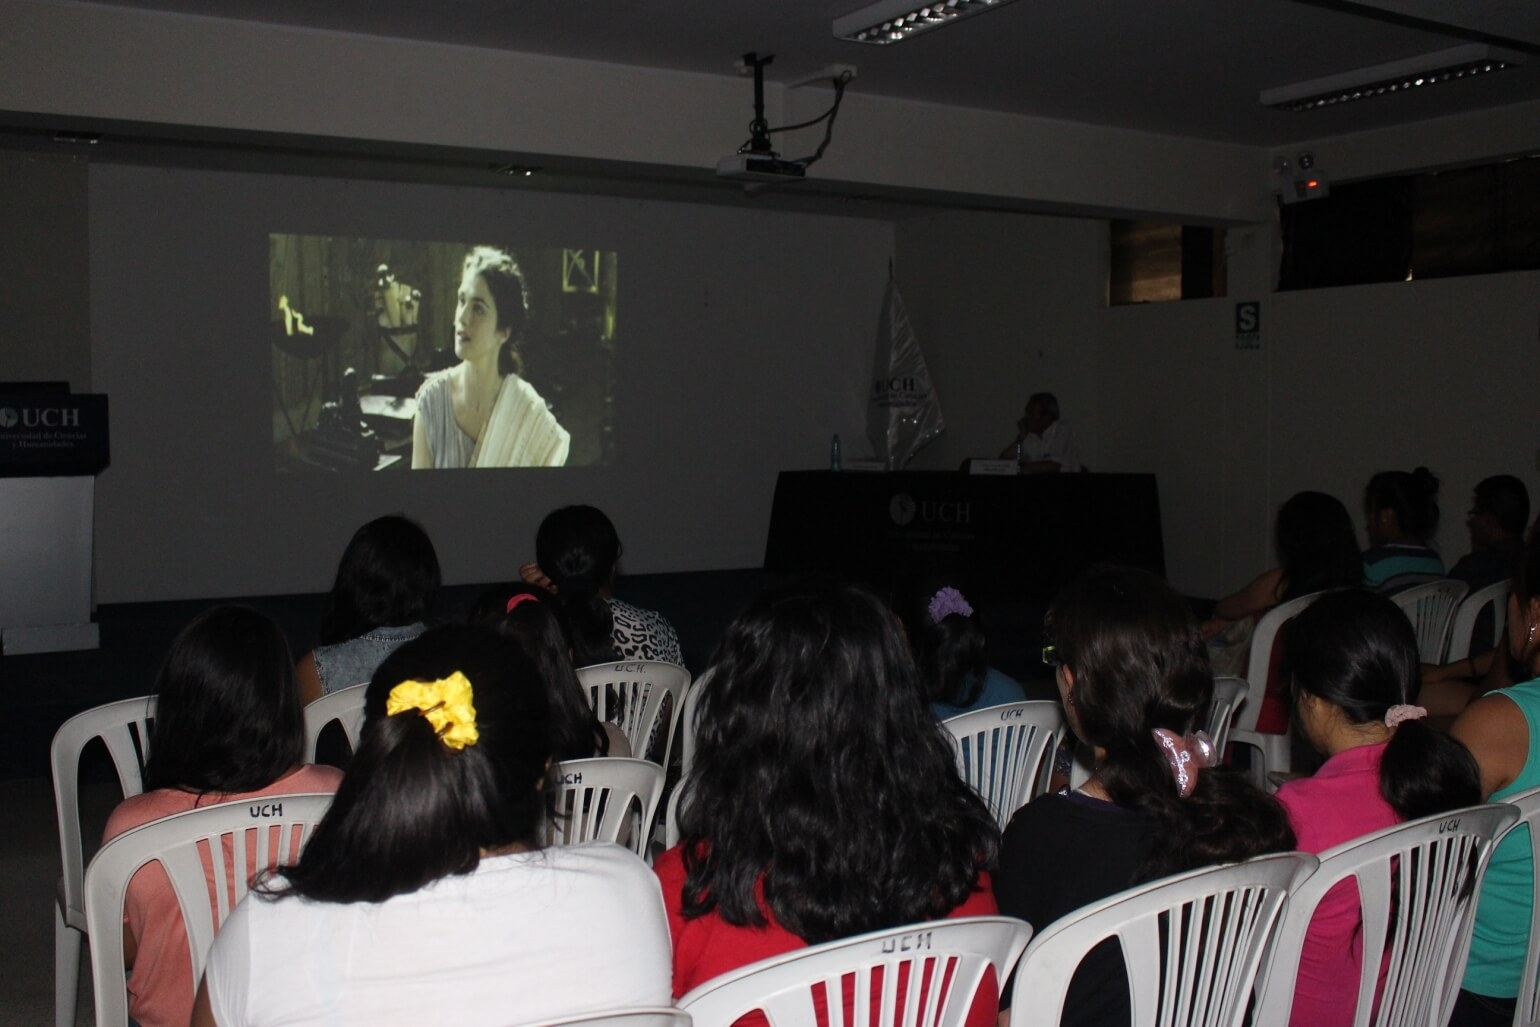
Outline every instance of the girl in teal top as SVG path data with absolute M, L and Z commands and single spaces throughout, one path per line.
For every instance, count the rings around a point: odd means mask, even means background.
M 1526 550 L 1508 607 L 1507 640 L 1509 655 L 1535 679 L 1487 694 L 1467 708 L 1450 730 L 1471 749 L 1481 770 L 1482 793 L 1498 802 L 1540 785 L 1540 637 L 1540 546 L 1532 542 Z M 1517 829 L 1499 846 L 1490 863 L 1481 890 L 1466 974 L 1450 1027 L 1492 1024 L 1510 1025 L 1526 961 L 1537 955 L 1526 953 L 1533 899 L 1531 844 L 1526 831 Z

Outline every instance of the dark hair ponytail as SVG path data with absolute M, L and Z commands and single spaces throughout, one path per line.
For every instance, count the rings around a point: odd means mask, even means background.
M 536 563 L 557 588 L 557 598 L 570 629 L 574 663 L 579 667 L 616 660 L 613 642 L 613 615 L 602 591 L 610 585 L 621 553 L 620 539 L 608 517 L 595 507 L 576 504 L 555 510 L 542 521 L 536 536 Z
M 448 625 L 430 630 L 397 649 L 380 665 L 367 691 L 362 739 L 330 808 L 295 866 L 279 869 L 258 889 L 269 896 L 298 895 L 323 902 L 378 902 L 415 891 L 449 874 L 466 874 L 478 867 L 482 851 L 518 844 L 536 848 L 544 804 L 539 783 L 547 774 L 551 753 L 544 692 L 533 679 L 535 672 L 516 644 L 483 627 Z M 478 740 L 456 751 L 444 744 L 421 711 L 385 715 L 387 697 L 403 681 L 435 681 L 460 672 L 471 682 Z
M 485 589 L 473 608 L 468 622 L 487 626 L 514 640 L 533 664 L 545 692 L 551 716 L 551 741 L 555 758 L 561 761 L 609 755 L 609 739 L 577 677 L 569 651 L 571 647 L 563 613 L 553 596 L 541 588 L 524 585 L 502 585 Z
M 1169 585 L 1148 571 L 1100 565 L 1084 573 L 1062 592 L 1049 612 L 1046 630 L 1074 681 L 1072 716 L 1082 741 L 1105 750 L 1097 775 L 1115 804 L 1141 813 L 1150 821 L 1150 848 L 1136 878 L 1146 880 L 1198 867 L 1293 848 L 1295 840 L 1282 806 L 1233 771 L 1222 768 L 1202 769 L 1190 796 L 1180 796 L 1172 768 L 1152 732 L 1160 727 L 1182 735 L 1194 731 L 1212 699 L 1213 681 L 1204 640 L 1186 603 Z
M 1280 668 L 1295 697 L 1296 710 L 1301 693 L 1311 694 L 1341 709 L 1350 724 L 1382 723 L 1392 707 L 1413 703 L 1420 684 L 1420 665 L 1414 632 L 1405 614 L 1388 598 L 1366 590 L 1354 589 L 1323 595 L 1291 622 L 1290 642 Z M 1479 774 L 1474 758 L 1461 742 L 1419 720 L 1407 720 L 1396 726 L 1383 754 L 1380 767 L 1380 793 L 1398 814 L 1408 820 L 1482 802 Z

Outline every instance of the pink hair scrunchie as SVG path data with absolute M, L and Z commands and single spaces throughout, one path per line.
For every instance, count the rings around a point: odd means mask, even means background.
M 534 602 L 538 604 L 540 601 L 536 595 L 530 592 L 522 592 L 514 595 L 508 600 L 505 609 L 505 613 L 510 613 L 518 606 L 525 602 Z
M 1405 704 L 1398 704 L 1390 707 L 1385 716 L 1384 723 L 1387 728 L 1394 729 L 1403 722 L 1422 719 L 1428 715 L 1428 711 L 1423 707 Z
M 1200 769 L 1214 766 L 1218 756 L 1207 732 L 1200 731 L 1183 736 L 1165 728 L 1155 728 L 1152 733 L 1172 770 L 1179 793 L 1183 798 L 1190 796 L 1195 788 Z

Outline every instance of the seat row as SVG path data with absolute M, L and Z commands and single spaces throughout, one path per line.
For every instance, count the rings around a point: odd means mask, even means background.
M 756 1010 L 781 1027 L 822 1022 L 816 1011 L 826 995 L 851 995 L 850 1024 L 959 1024 L 986 980 L 1008 981 L 1014 1027 L 1059 1023 L 1073 973 L 1090 949 L 1113 937 L 1122 945 L 1134 1024 L 1206 1024 L 1215 1027 L 1281 1027 L 1289 1022 L 1299 957 L 1315 908 L 1332 888 L 1349 877 L 1357 882 L 1365 942 L 1355 1023 L 1444 1024 L 1459 986 L 1482 877 L 1495 844 L 1518 823 L 1540 823 L 1540 789 L 1505 803 L 1488 804 L 1402 824 L 1314 856 L 1294 852 L 1190 872 L 1141 886 L 1092 905 L 1039 930 L 1009 917 L 978 917 L 911 925 L 808 948 L 748 966 L 707 983 L 680 999 L 677 1009 L 609 1013 L 562 1023 L 640 1027 L 687 1023 L 723 1027 Z M 295 856 L 331 800 L 329 795 L 289 796 L 262 809 L 242 801 L 192 810 L 130 831 L 102 848 L 86 873 L 87 919 L 97 983 L 122 980 L 121 915 L 128 881 L 146 862 L 161 860 L 177 892 L 193 952 L 194 972 L 200 974 L 217 925 L 243 893 L 252 868 Z M 97 1023 L 126 1023 L 126 1000 L 121 986 L 98 988 Z M 212 852 L 239 887 L 233 895 L 207 888 L 204 863 Z M 1531 964 L 1520 999 L 1518 1024 L 1535 1024 L 1536 970 Z
M 635 753 L 657 754 L 658 760 L 606 759 L 567 761 L 563 766 L 548 844 L 572 844 L 593 839 L 620 841 L 644 855 L 665 783 L 665 772 L 691 675 L 683 667 L 655 661 L 631 661 L 580 668 L 578 675 L 599 718 L 618 723 Z M 141 794 L 156 705 L 155 697 L 140 697 L 111 703 L 80 713 L 61 726 L 51 744 L 51 761 L 62 872 L 56 891 L 55 948 L 56 1027 L 74 1027 L 81 946 L 88 929 L 84 885 L 85 859 L 78 800 L 80 755 L 88 744 L 100 739 L 113 762 L 124 797 Z M 367 685 L 360 684 L 331 693 L 305 707 L 306 762 L 313 762 L 320 733 L 333 723 L 339 724 L 351 748 L 356 748 L 362 726 Z

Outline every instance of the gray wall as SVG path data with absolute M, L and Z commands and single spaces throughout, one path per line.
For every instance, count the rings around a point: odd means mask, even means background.
M 592 502 L 611 512 L 626 544 L 626 568 L 641 573 L 759 565 L 777 471 L 825 464 L 830 434 L 859 435 L 872 338 L 892 250 L 892 227 L 882 221 L 736 211 L 658 202 L 98 165 L 91 170 L 91 347 L 96 387 L 112 398 L 114 460 L 98 487 L 98 599 L 107 602 L 319 590 L 328 586 L 340 551 L 356 524 L 384 512 L 403 511 L 422 520 L 439 546 L 447 582 L 477 582 L 511 576 L 531 555 L 534 530 L 547 510 L 567 502 Z M 619 281 L 617 460 L 605 468 L 362 475 L 274 474 L 272 454 L 267 249 L 270 231 L 439 240 L 506 240 L 513 245 L 585 247 L 618 251 Z

